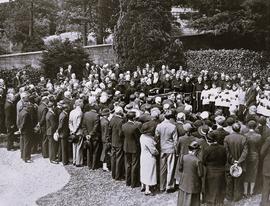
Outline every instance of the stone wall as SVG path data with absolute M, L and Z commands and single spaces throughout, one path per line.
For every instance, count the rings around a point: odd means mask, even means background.
M 38 51 L 36 52 L 20 53 L 16 54 L 0 55 L 0 68 L 3 69 L 22 68 L 26 66 L 31 66 L 34 68 L 41 68 L 40 61 L 42 57 L 42 51 Z M 111 44 L 106 44 L 102 45 L 88 46 L 84 47 L 86 51 L 89 55 L 89 57 L 94 63 L 99 64 L 112 64 L 116 62 L 116 56 Z

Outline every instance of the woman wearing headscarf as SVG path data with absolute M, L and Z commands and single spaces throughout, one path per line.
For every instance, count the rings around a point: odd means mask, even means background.
M 200 146 L 197 141 L 193 141 L 189 146 L 189 154 L 184 155 L 181 160 L 179 169 L 182 174 L 182 177 L 179 184 L 179 188 L 177 206 L 199 206 L 200 204 L 200 195 L 202 186 L 201 179 L 203 175 L 203 170 L 202 165 L 200 160 L 197 156 Z

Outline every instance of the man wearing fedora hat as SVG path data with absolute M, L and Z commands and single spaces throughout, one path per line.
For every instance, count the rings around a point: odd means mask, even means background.
M 236 178 L 232 177 L 228 170 L 231 166 L 232 165 L 236 164 L 242 167 L 244 173 L 246 169 L 245 166 L 246 162 L 245 162 L 248 152 L 247 138 L 244 135 L 240 134 L 241 126 L 239 123 L 235 123 L 232 125 L 233 133 L 231 134 L 226 136 L 224 140 L 224 144 L 227 154 L 227 162 L 226 166 L 227 172 L 226 178 L 227 184 L 226 198 L 230 201 L 239 201 L 242 197 L 243 193 L 242 189 L 243 185 L 243 173 L 240 177 Z
M 200 160 L 197 156 L 200 146 L 197 141 L 192 141 L 188 147 L 189 149 L 189 153 L 181 157 L 179 168 L 180 173 L 182 173 L 182 177 L 180 182 L 179 185 L 180 191 L 179 189 L 177 205 L 180 206 L 199 206 L 200 204 L 200 194 L 202 186 L 202 182 L 201 179 L 203 175 L 203 171 L 202 164 Z

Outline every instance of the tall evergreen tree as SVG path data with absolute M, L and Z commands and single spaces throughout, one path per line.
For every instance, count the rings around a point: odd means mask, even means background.
M 137 65 L 144 65 L 148 63 L 158 66 L 166 62 L 168 55 L 168 51 L 172 42 L 171 37 L 172 28 L 171 25 L 172 22 L 171 7 L 172 2 L 170 0 L 166 1 L 162 0 L 120 0 L 120 14 L 115 31 L 114 43 L 114 47 L 117 53 L 119 62 L 124 68 L 135 69 Z

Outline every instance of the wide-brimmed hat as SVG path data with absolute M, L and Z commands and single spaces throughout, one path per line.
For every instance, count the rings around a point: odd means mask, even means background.
M 204 136 L 208 134 L 210 129 L 208 125 L 203 125 L 198 128 L 198 133 L 202 136 Z
M 157 125 L 155 125 L 150 122 L 147 122 L 143 124 L 141 130 L 141 132 L 142 134 L 153 135 L 155 134 L 155 126 Z
M 191 151 L 196 150 L 200 149 L 200 146 L 198 142 L 196 141 L 195 141 L 191 142 L 192 143 L 188 146 L 189 150 L 193 150 Z

